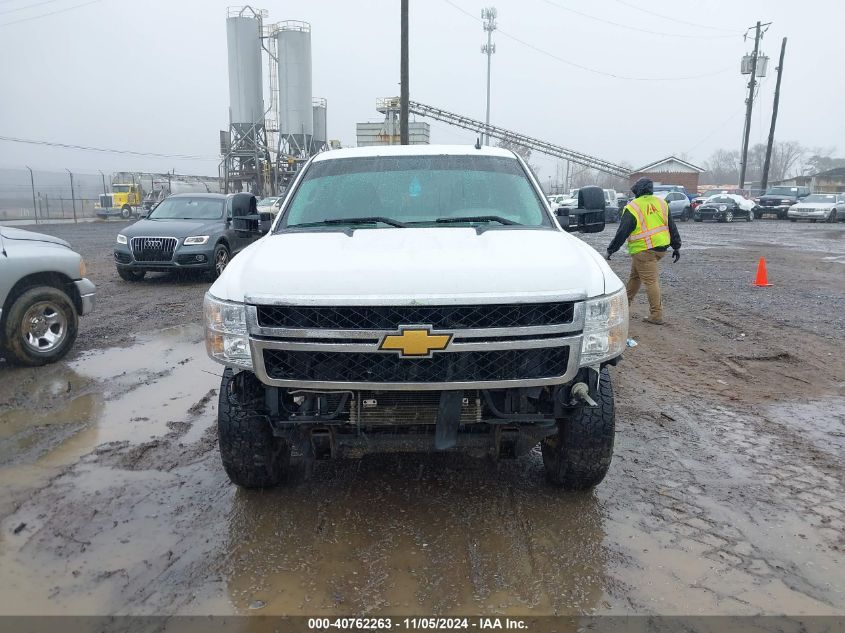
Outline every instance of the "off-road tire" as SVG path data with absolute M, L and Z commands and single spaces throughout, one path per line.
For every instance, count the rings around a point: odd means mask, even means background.
M 606 367 L 601 372 L 598 391 L 597 407 L 585 407 L 576 416 L 558 421 L 558 434 L 545 439 L 541 445 L 542 457 L 547 480 L 552 484 L 565 490 L 573 491 L 589 489 L 599 484 L 604 478 L 608 470 L 612 459 L 615 429 L 614 399 L 611 378 Z
M 16 298 L 5 317 L 2 335 L 0 339 L 4 341 L 3 352 L 8 361 L 15 364 L 29 366 L 39 366 L 54 362 L 65 356 L 76 340 L 78 332 L 78 314 L 72 299 L 61 289 L 48 286 L 42 286 L 29 289 Z M 54 307 L 64 320 L 64 326 L 58 343 L 47 351 L 36 351 L 26 343 L 23 331 L 24 319 L 29 309 L 38 304 L 48 304 Z
M 134 282 L 141 281 L 144 277 L 147 271 L 141 270 L 136 270 L 125 268 L 118 267 L 117 270 L 119 277 L 125 281 Z
M 232 369 L 227 368 L 224 372 L 219 393 L 218 418 L 219 449 L 224 468 L 231 482 L 243 488 L 268 488 L 278 486 L 286 477 L 290 461 L 291 448 L 284 439 L 274 436 L 264 407 L 263 390 L 256 377 L 247 371 L 235 376 Z M 235 389 L 236 381 L 239 388 Z

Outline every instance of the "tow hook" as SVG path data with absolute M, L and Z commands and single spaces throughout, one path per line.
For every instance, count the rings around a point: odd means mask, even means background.
M 578 382 L 571 389 L 571 396 L 580 400 L 592 407 L 597 407 L 598 405 L 591 397 L 589 393 L 589 388 L 587 384 L 583 382 Z

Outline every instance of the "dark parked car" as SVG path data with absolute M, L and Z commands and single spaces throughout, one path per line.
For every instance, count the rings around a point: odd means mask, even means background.
M 714 220 L 720 222 L 732 222 L 736 219 L 744 219 L 749 222 L 754 220 L 754 211 L 750 204 L 741 204 L 742 199 L 741 196 L 731 195 L 718 195 L 709 198 L 695 209 L 693 217 L 694 221 L 699 222 L 706 220 Z
M 789 208 L 810 194 L 809 187 L 800 186 L 774 186 L 767 190 L 765 195 L 761 196 L 758 203 L 760 208 L 758 217 L 765 214 L 776 214 L 779 219 L 786 219 Z
M 271 222 L 271 214 L 258 214 L 256 197 L 250 193 L 224 194 L 176 194 L 165 199 L 143 219 L 128 227 L 118 234 L 114 254 L 117 271 L 121 278 L 128 281 L 140 281 L 148 271 L 163 272 L 178 270 L 192 270 L 208 272 L 214 280 L 224 269 L 232 257 L 267 231 Z

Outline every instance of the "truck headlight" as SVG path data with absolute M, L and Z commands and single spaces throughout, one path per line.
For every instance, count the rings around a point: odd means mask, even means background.
M 224 301 L 217 299 L 207 292 L 204 301 L 204 317 L 206 333 L 206 346 L 208 354 L 212 359 L 229 366 L 235 366 L 251 370 L 253 366 L 246 324 L 246 311 L 243 303 Z
M 594 365 L 613 358 L 621 354 L 625 348 L 628 332 L 628 305 L 626 292 L 624 288 L 616 293 L 587 301 L 585 306 L 586 311 L 581 353 L 581 366 Z
M 128 241 L 127 236 L 126 236 L 122 234 L 118 234 L 116 240 L 118 244 L 122 244 L 124 245 L 128 243 Z
M 206 244 L 209 240 L 210 236 L 206 235 L 200 236 L 190 236 L 185 238 L 183 244 L 186 245 L 202 245 Z

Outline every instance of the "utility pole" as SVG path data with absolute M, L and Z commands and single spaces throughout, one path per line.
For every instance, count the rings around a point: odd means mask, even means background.
M 491 57 L 495 50 L 495 44 L 492 43 L 492 33 L 497 27 L 496 21 L 497 11 L 495 7 L 490 7 L 482 9 L 481 16 L 483 20 L 483 28 L 487 33 L 487 44 L 481 47 L 481 52 L 487 56 L 486 108 L 485 123 L 485 145 L 490 145 L 490 140 L 489 128 L 490 122 L 490 101 L 491 79 Z
M 770 130 L 768 138 L 767 147 L 761 183 L 761 187 L 765 193 L 766 187 L 767 189 L 771 157 L 773 146 L 776 123 L 778 111 L 782 72 L 784 60 L 787 38 L 783 37 L 782 44 L 777 71 L 777 76 L 772 115 Z
M 36 197 L 35 192 L 33 170 L 28 166 L 24 166 L 29 170 L 30 174 L 31 181 L 32 195 L 33 209 L 35 224 L 38 224 L 38 215 L 36 205 Z
M 67 173 L 68 172 L 70 179 L 71 193 L 72 201 L 73 215 L 74 223 L 77 223 L 77 219 L 75 201 L 74 183 L 73 174 L 70 170 L 66 168 Z
M 751 58 L 751 67 L 748 96 L 746 100 L 746 110 L 745 125 L 742 145 L 739 188 L 743 190 L 747 167 L 747 157 L 754 97 L 754 93 L 756 86 L 757 63 L 759 52 L 759 44 L 761 37 L 761 22 L 757 21 L 755 29 L 755 40 L 753 52 Z
M 408 40 L 409 34 L 409 0 L 401 0 L 401 34 L 400 69 L 400 145 L 409 145 L 410 142 L 409 135 L 409 44 Z

